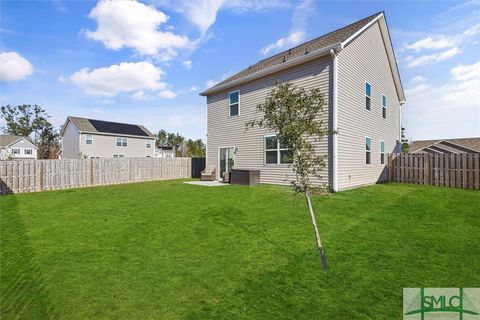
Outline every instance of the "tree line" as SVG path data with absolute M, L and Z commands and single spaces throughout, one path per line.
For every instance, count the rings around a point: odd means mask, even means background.
M 187 139 L 178 133 L 170 133 L 163 129 L 160 129 L 156 136 L 156 144 L 158 147 L 165 146 L 169 146 L 174 148 L 176 157 L 205 157 L 205 151 L 206 147 L 204 142 L 200 139 L 192 140 L 194 139 Z
M 50 116 L 47 113 L 41 106 L 24 104 L 16 106 L 9 105 L 1 106 L 0 111 L 0 116 L 5 122 L 5 126 L 2 131 L 6 134 L 30 137 L 32 141 L 37 147 L 37 155 L 38 159 L 53 159 L 57 158 L 61 148 L 60 145 L 60 131 L 55 129 L 49 121 Z
M 6 134 L 29 137 L 37 147 L 37 153 L 38 159 L 56 159 L 60 153 L 61 147 L 60 141 L 61 135 L 61 127 L 57 130 L 49 121 L 50 117 L 44 108 L 38 105 L 23 104 L 16 106 L 9 105 L 1 106 L 0 111 L 0 116 L 5 122 L 5 126 L 2 131 Z M 187 139 L 178 133 L 170 133 L 162 129 L 156 134 L 156 146 L 171 146 L 175 151 L 175 156 L 188 157 L 205 157 L 205 145 L 202 139 Z

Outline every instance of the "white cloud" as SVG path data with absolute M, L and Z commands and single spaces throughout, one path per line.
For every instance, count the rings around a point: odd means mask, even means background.
M 164 7 L 168 7 L 186 16 L 187 19 L 198 28 L 202 36 L 205 35 L 208 30 L 215 22 L 219 11 L 222 10 L 227 10 L 235 13 L 256 12 L 260 12 L 267 9 L 278 8 L 283 8 L 288 6 L 288 2 L 280 0 L 265 0 L 261 1 L 253 0 L 175 0 L 151 0 L 154 2 L 159 4 Z
M 190 60 L 186 60 L 182 62 L 183 67 L 188 70 L 190 70 L 192 67 L 192 61 Z
M 159 95 L 160 97 L 170 99 L 174 98 L 179 94 L 168 89 L 167 89 L 159 91 Z
M 93 69 L 84 68 L 71 75 L 69 79 L 86 93 L 91 95 L 110 96 L 114 96 L 120 93 L 124 93 L 137 92 L 143 90 L 152 90 L 156 91 L 165 90 L 168 85 L 160 80 L 164 73 L 161 69 L 148 62 L 125 62 L 117 65 L 112 65 L 108 67 Z
M 191 92 L 195 92 L 199 90 L 198 87 L 194 86 L 190 87 L 189 91 Z
M 62 1 L 63 0 L 51 0 L 52 3 L 59 12 L 66 13 L 68 11 L 66 6 L 65 5 Z
M 461 136 L 476 135 L 480 134 L 480 96 L 480 75 L 478 71 L 474 72 L 469 72 L 469 70 L 477 70 L 479 62 L 469 65 L 460 65 L 455 67 L 450 70 L 452 77 L 447 83 L 436 86 L 430 85 L 425 81 L 416 86 L 410 86 L 407 90 L 407 103 L 402 118 L 407 129 L 411 128 L 416 139 L 425 138 L 457 137 Z M 428 86 L 423 89 L 417 89 L 425 86 Z
M 312 0 L 304 0 L 296 7 L 295 7 L 292 18 L 292 27 L 288 35 L 279 39 L 273 43 L 266 46 L 261 49 L 261 54 L 266 55 L 273 51 L 273 52 L 288 48 L 296 45 L 303 41 L 304 41 L 306 34 L 305 30 L 307 17 L 313 9 L 313 4 L 314 4 Z
M 480 106 L 480 91 L 477 89 L 480 88 L 480 61 L 471 65 L 460 65 L 451 69 L 452 79 L 446 84 L 438 86 L 430 86 L 423 77 L 421 84 L 416 85 L 411 81 L 411 85 L 406 91 L 410 90 L 411 98 L 414 104 L 420 100 L 423 101 L 417 105 L 420 108 L 425 108 L 429 109 L 454 111 L 463 108 L 476 108 L 478 113 Z M 426 87 L 423 90 L 417 89 L 419 87 Z M 410 106 L 412 101 L 409 101 Z
M 147 95 L 146 95 L 144 90 L 140 90 L 135 92 L 131 95 L 131 98 L 137 101 L 145 101 L 150 99 L 151 98 Z
M 410 84 L 413 85 L 421 84 L 422 83 L 426 82 L 426 78 L 422 76 L 416 76 L 410 80 Z
M 208 88 L 212 87 L 218 83 L 218 81 L 214 80 L 208 80 L 206 83 L 206 87 Z
M 425 49 L 441 49 L 455 47 L 458 43 L 459 38 L 448 37 L 441 35 L 435 38 L 430 36 L 414 42 L 410 44 L 405 44 L 403 48 L 418 52 Z
M 457 47 L 456 47 L 451 48 L 451 49 L 437 53 L 427 55 L 423 55 L 419 57 L 411 59 L 408 64 L 407 66 L 410 68 L 428 64 L 433 64 L 453 57 L 461 53 L 461 50 Z
M 461 81 L 473 79 L 480 79 L 480 61 L 477 62 L 471 65 L 459 65 L 453 68 L 452 67 L 451 74 L 453 75 L 453 79 L 459 81 Z
M 97 114 L 103 114 L 104 112 L 104 110 L 100 108 L 96 107 L 92 109 L 92 113 Z
M 157 10 L 152 6 L 148 6 L 142 3 L 135 1 L 107 0 L 100 0 L 90 13 L 89 17 L 95 20 L 98 25 L 96 31 L 85 30 L 84 33 L 88 38 L 102 42 L 108 49 L 118 50 L 124 47 L 131 48 L 141 55 L 150 55 L 155 56 L 160 60 L 172 60 L 177 54 L 177 49 L 187 49 L 192 47 L 195 43 L 189 41 L 188 37 L 174 34 L 170 31 L 160 31 L 159 27 L 166 24 L 168 16 L 162 12 Z
M 268 45 L 261 49 L 261 54 L 266 55 L 272 51 L 279 51 L 296 45 L 303 41 L 305 37 L 305 32 L 300 30 L 298 31 L 294 31 L 292 32 L 286 37 L 278 39 L 277 41 L 269 45 Z
M 0 52 L 0 81 L 14 81 L 21 80 L 25 78 L 33 73 L 33 67 L 31 63 L 26 59 L 16 52 L 10 51 L 12 52 Z

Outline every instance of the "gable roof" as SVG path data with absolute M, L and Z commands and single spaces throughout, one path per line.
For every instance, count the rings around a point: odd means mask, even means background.
M 412 153 L 428 152 L 429 153 L 480 153 L 480 137 L 474 137 L 470 138 L 446 139 L 413 141 L 410 146 L 409 152 Z
M 112 122 L 101 120 L 91 119 L 76 117 L 69 116 L 64 126 L 63 126 L 61 134 L 63 135 L 65 129 L 69 120 L 72 123 L 78 132 L 91 133 L 100 133 L 113 134 L 133 136 L 144 137 L 155 137 L 152 133 L 142 125 L 128 124 L 124 123 Z
M 201 93 L 199 95 L 206 96 L 228 88 L 292 66 L 298 64 L 308 61 L 320 56 L 329 54 L 331 49 L 341 51 L 348 43 L 352 41 L 377 21 L 380 21 L 380 27 L 393 75 L 398 95 L 400 101 L 404 101 L 405 98 L 392 46 L 391 41 L 383 12 L 378 12 L 368 17 L 304 43 L 297 46 L 264 59 L 233 75 Z
M 36 148 L 35 144 L 32 143 L 29 138 L 25 136 L 9 135 L 0 135 L 0 147 L 6 147 L 11 145 L 23 139 L 27 141 L 33 145 Z

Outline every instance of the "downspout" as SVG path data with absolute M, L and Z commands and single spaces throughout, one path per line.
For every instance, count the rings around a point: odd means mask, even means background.
M 397 149 L 396 152 L 397 154 L 401 154 L 403 149 L 402 134 L 402 107 L 405 103 L 405 101 L 400 101 L 399 112 L 399 139 L 398 137 L 399 144 L 396 149 Z
M 332 84 L 332 130 L 334 131 L 333 135 L 332 144 L 332 159 L 333 163 L 332 170 L 332 186 L 333 192 L 338 192 L 338 132 L 338 114 L 337 110 L 338 106 L 337 104 L 338 78 L 338 59 L 336 51 L 331 48 L 330 53 L 333 59 Z

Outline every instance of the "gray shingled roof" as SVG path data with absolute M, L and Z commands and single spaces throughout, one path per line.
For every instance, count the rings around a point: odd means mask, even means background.
M 438 150 L 444 150 L 448 152 L 457 153 L 461 153 L 466 151 L 459 148 L 455 145 L 466 147 L 466 148 L 480 152 L 480 137 L 474 137 L 472 138 L 444 139 L 414 141 L 411 143 L 409 152 L 412 153 L 420 152 L 424 149 L 429 147 L 438 148 Z
M 31 142 L 29 138 L 24 136 L 10 135 L 0 135 L 0 147 L 5 147 L 21 139 L 24 139 Z
M 346 40 L 383 12 L 378 12 L 368 17 L 314 39 L 282 52 L 260 61 L 237 73 L 208 89 L 207 91 L 221 86 L 235 80 L 243 78 L 256 73 L 260 71 L 283 63 L 287 61 L 304 55 L 308 53 L 328 47 L 337 43 L 340 43 Z
M 78 131 L 87 132 L 91 132 L 93 133 L 100 132 L 118 134 L 122 134 L 122 129 L 128 126 L 132 126 L 138 128 L 148 136 L 151 137 L 155 137 L 152 133 L 142 125 L 129 124 L 113 122 L 106 121 L 69 116 L 67 119 L 71 121 L 77 129 Z M 95 122 L 101 122 L 106 125 L 112 128 L 111 132 L 103 130 L 104 131 L 98 130 L 95 126 Z M 129 135 L 133 135 L 144 136 L 142 135 L 129 133 L 129 131 L 125 131 L 123 134 Z

